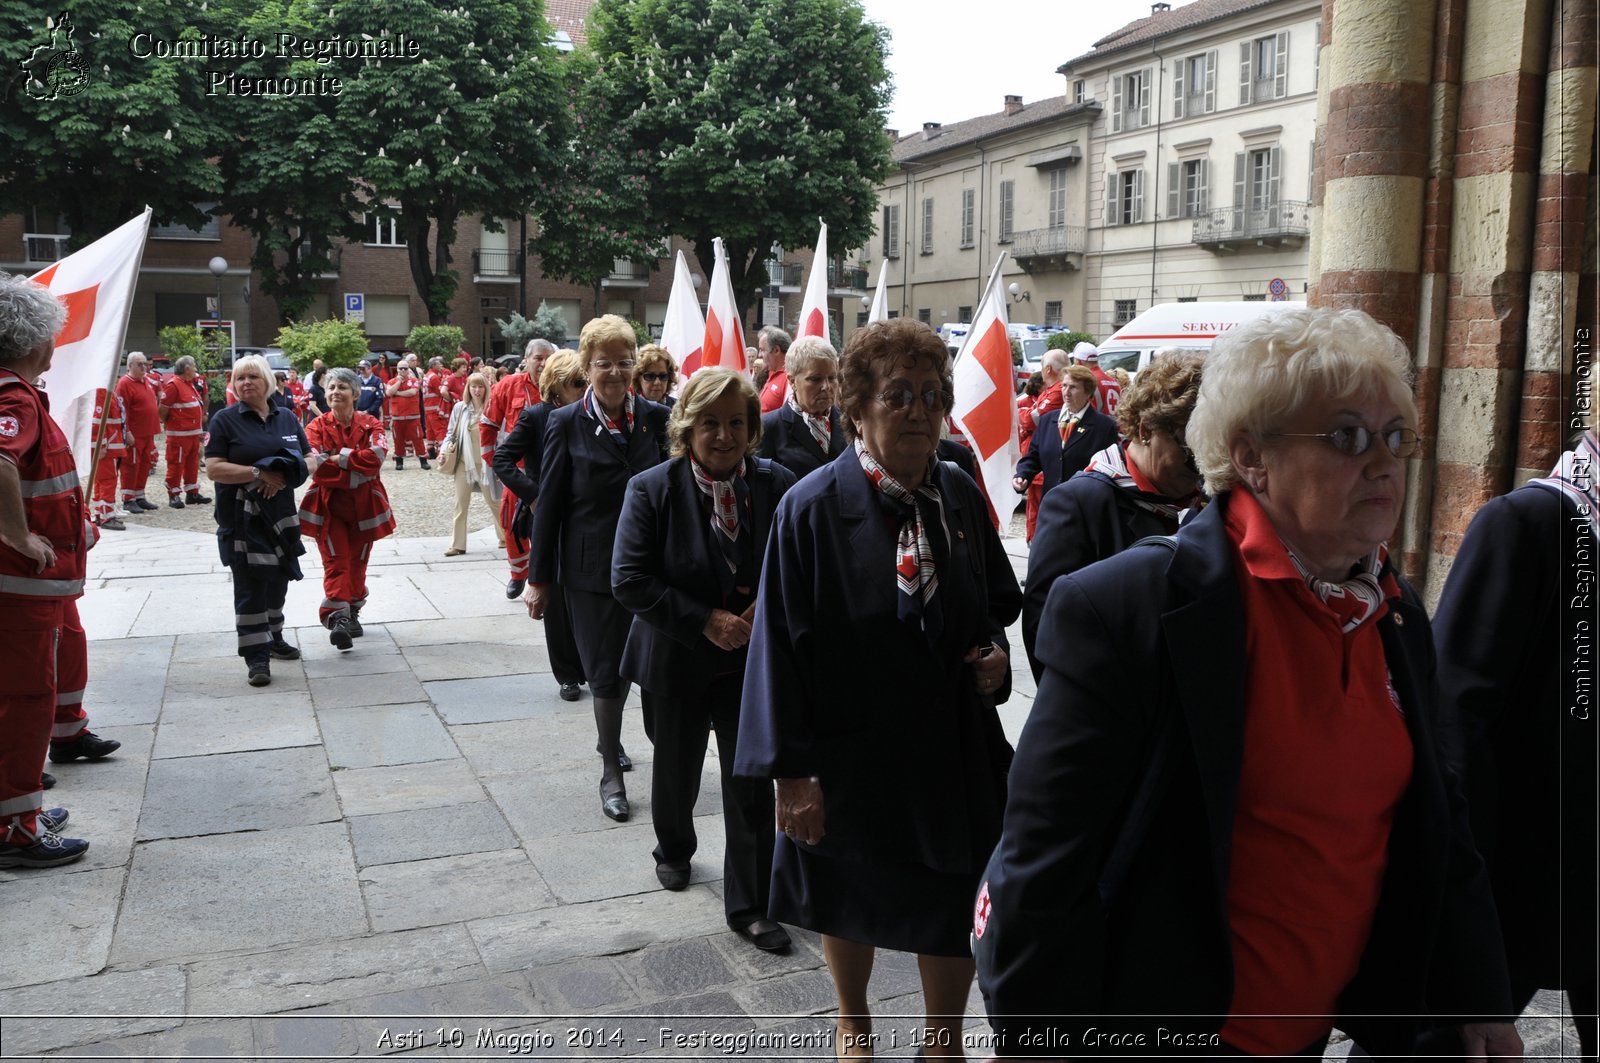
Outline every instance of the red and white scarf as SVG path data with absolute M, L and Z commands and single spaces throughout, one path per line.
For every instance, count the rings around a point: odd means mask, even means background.
M 695 484 L 712 502 L 711 526 L 713 530 L 713 537 L 731 571 L 737 571 L 738 559 L 736 547 L 741 530 L 741 515 L 748 507 L 748 489 L 745 482 L 746 464 L 743 458 L 731 477 L 721 480 L 711 477 L 691 453 L 689 460 Z
M 625 393 L 621 420 L 611 418 L 604 410 L 599 402 L 595 390 L 591 387 L 586 390 L 582 403 L 589 414 L 610 434 L 619 447 L 627 450 L 628 438 L 634 424 L 634 397 L 631 391 Z
M 1078 421 L 1090 407 L 1086 404 L 1083 409 L 1075 413 L 1070 412 L 1069 408 L 1065 406 L 1061 407 L 1058 417 L 1058 429 L 1063 447 L 1066 445 L 1068 438 Z
M 910 510 L 897 532 L 896 573 L 902 619 L 915 619 L 919 627 L 924 626 L 923 617 L 925 608 L 934 602 L 938 584 L 933 545 L 923 520 L 923 505 L 931 504 L 942 515 L 942 502 L 930 476 L 914 493 L 892 477 L 867 451 L 859 438 L 854 445 L 856 454 L 867 479 L 882 493 Z
M 1313 575 L 1291 547 L 1284 545 L 1291 561 L 1312 592 L 1340 621 L 1342 631 L 1348 634 L 1370 619 L 1379 614 L 1389 595 L 1379 577 L 1387 557 L 1386 546 L 1380 545 L 1361 561 L 1357 573 L 1343 581 L 1325 581 Z
M 1167 496 L 1144 491 L 1138 484 L 1129 469 L 1123 444 L 1115 443 L 1094 455 L 1085 469 L 1084 473 L 1099 474 L 1110 480 L 1118 488 L 1130 493 L 1134 505 L 1177 522 L 1187 507 Z
M 1586 514 L 1594 534 L 1600 534 L 1600 452 L 1595 431 L 1591 429 L 1584 434 L 1572 451 L 1564 452 L 1549 476 L 1528 481 L 1543 488 L 1560 492 L 1568 497 L 1581 513 Z
M 816 417 L 804 410 L 797 402 L 794 392 L 792 388 L 786 401 L 788 406 L 796 412 L 802 419 L 820 448 L 825 453 L 829 450 L 832 436 L 830 416 Z

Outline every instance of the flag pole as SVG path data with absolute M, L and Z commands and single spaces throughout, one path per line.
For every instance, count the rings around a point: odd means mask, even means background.
M 981 308 L 985 305 L 988 297 L 995 284 L 999 282 L 1004 261 L 1008 255 L 1008 251 L 1002 250 L 999 255 L 981 295 L 977 306 Z M 959 362 L 966 354 L 970 345 L 974 342 L 977 334 L 974 330 L 969 329 L 968 333 L 963 339 L 961 347 L 952 363 Z

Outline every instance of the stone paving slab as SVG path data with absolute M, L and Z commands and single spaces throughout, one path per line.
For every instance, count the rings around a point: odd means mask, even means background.
M 155 728 L 148 726 L 106 728 L 99 734 L 122 742 L 122 747 L 111 756 L 95 762 L 81 760 L 65 764 L 47 763 L 46 768 L 57 777 L 57 786 L 45 794 L 45 807 L 66 807 L 71 815 L 65 835 L 90 840 L 88 855 L 64 871 L 74 873 L 102 868 L 125 869 L 134 843 L 136 826 L 145 789 Z M 0 881 L 38 875 L 39 871 L 0 871 Z
M 367 867 L 360 872 L 361 887 L 373 929 L 380 931 L 403 930 L 529 912 L 552 907 L 558 902 L 525 852 L 519 848 Z
M 91 726 L 96 728 L 132 724 L 154 724 L 160 716 L 174 640 L 173 635 L 93 641 L 88 642 L 89 678 L 83 705 L 91 717 Z
M 331 644 L 328 630 L 318 624 L 303 626 L 296 628 L 297 644 L 301 649 L 308 676 L 318 678 L 328 674 L 360 674 L 354 671 L 311 672 L 311 666 L 318 663 L 339 661 L 353 664 L 363 657 L 379 657 L 396 655 L 400 650 L 389 633 L 387 625 L 369 621 L 365 610 L 362 616 L 364 635 L 354 641 L 353 648 L 347 652 L 339 650 Z
M 126 872 L 121 866 L 73 873 L 32 871 L 33 880 L 18 874 L 0 883 L 0 912 L 25 913 L 27 917 L 7 920 L 6 948 L 0 962 L 0 989 L 5 989 L 0 1011 L 9 1014 L 56 1014 L 60 1009 L 60 997 L 52 1001 L 35 985 L 97 974 L 106 966 L 112 944 L 114 920 Z M 38 890 L 33 883 L 42 872 L 52 878 L 49 890 Z
M 344 1017 L 340 1009 L 325 1008 L 279 1016 L 263 1017 L 251 1020 L 256 1052 L 262 1057 L 327 1058 L 354 1056 L 370 1051 L 370 1039 L 364 1023 Z
M 343 823 L 297 825 L 293 829 L 147 842 L 136 849 L 112 948 L 113 963 L 131 964 L 265 946 L 361 935 L 368 930 L 347 833 Z
M 332 775 L 340 803 L 347 817 L 361 816 L 470 803 L 483 800 L 487 794 L 464 758 L 457 758 L 412 764 L 341 770 Z
M 190 1012 L 198 1014 L 268 1014 L 318 1006 L 412 988 L 465 981 L 487 974 L 465 925 L 446 926 L 414 931 L 403 931 L 344 938 L 334 943 L 323 941 L 276 950 L 257 950 L 247 954 L 200 958 L 188 964 Z
M 615 824 L 604 816 L 600 808 L 598 769 L 587 767 L 574 770 L 481 776 L 481 780 L 523 842 L 528 845 L 591 832 L 608 832 L 648 823 L 648 765 L 636 764 L 635 771 L 627 775 L 631 814 L 629 824 Z M 652 832 L 648 848 L 654 844 Z
M 581 958 L 611 955 L 645 947 L 655 942 L 695 937 L 726 930 L 722 900 L 704 887 L 693 886 L 684 892 L 670 894 L 658 888 L 652 892 L 469 922 L 467 926 L 488 970 L 499 972 L 517 970 Z
M 209 700 L 197 699 L 169 704 L 163 714 L 153 756 L 164 759 L 319 745 L 321 740 L 312 706 L 304 693 L 277 690 L 271 699 L 238 697 Z
M 135 971 L 113 972 L 10 989 L 5 993 L 4 1054 L 8 1057 L 41 1053 L 154 1031 L 171 1029 L 183 1022 L 186 979 L 182 968 L 176 964 Z M 94 1014 L 96 1018 L 80 1018 L 83 1013 Z M 32 1014 L 41 1018 L 15 1018 Z
M 426 762 L 455 757 L 459 752 L 448 732 L 427 703 L 362 707 L 322 708 L 318 714 L 328 761 L 335 770 Z
M 551 676 L 547 650 L 542 643 L 507 645 L 500 643 L 454 643 L 436 645 L 406 646 L 402 650 L 411 669 L 419 680 L 424 682 L 532 673 L 544 673 L 539 678 L 528 680 L 527 689 L 531 691 L 535 686 L 550 685 L 560 689 Z
M 89 589 L 79 604 L 80 620 L 89 640 L 122 639 L 133 634 L 139 617 L 147 605 L 151 593 L 124 589 L 114 585 Z M 165 628 L 152 628 L 164 632 Z
M 450 726 L 450 731 L 475 771 L 482 776 L 502 774 L 541 776 L 556 772 L 588 771 L 598 780 L 600 765 L 595 749 L 596 735 L 591 700 L 587 696 L 576 703 L 562 703 L 566 710 L 527 719 Z M 643 735 L 642 721 L 636 711 L 629 710 L 624 713 L 623 743 L 637 766 L 650 760 L 654 751 Z
M 311 696 L 319 709 L 337 709 L 354 707 L 407 704 L 428 701 L 428 696 L 416 678 L 407 671 L 400 671 L 361 675 L 333 676 L 309 680 Z
M 441 615 L 450 617 L 503 616 L 526 625 L 533 623 L 527 616 L 526 607 L 521 602 L 506 599 L 504 592 L 506 575 L 484 572 L 429 572 L 410 576 L 410 580 Z
M 359 816 L 348 819 L 358 868 L 513 848 L 518 842 L 497 807 L 485 799 L 473 803 Z
M 205 757 L 154 761 L 151 766 L 144 809 L 139 826 L 139 840 L 197 836 L 322 823 L 341 819 L 323 750 L 312 747 L 221 754 Z
M 587 1014 L 636 1006 L 643 1000 L 636 985 L 623 974 L 617 958 L 608 957 L 578 959 L 535 967 L 528 972 L 528 978 L 541 1010 L 547 1013 Z
M 656 843 L 654 831 L 638 812 L 629 823 L 618 828 L 623 838 L 632 835 L 632 851 L 611 834 L 618 832 L 605 829 L 527 842 L 532 860 L 553 891 L 565 903 L 574 903 L 661 889 L 655 873 L 654 847 Z M 725 840 L 720 816 L 697 819 L 699 848 L 691 863 L 691 883 L 699 884 L 722 879 Z
M 381 645 L 375 646 L 372 639 L 364 636 L 349 653 L 342 653 L 328 644 L 334 655 L 306 659 L 302 664 L 310 681 L 338 677 L 375 675 L 386 673 L 404 673 L 409 671 L 408 661 L 398 652 L 387 652 Z
M 392 621 L 385 625 L 397 644 L 409 650 L 418 646 L 480 643 L 493 644 L 508 648 L 520 644 L 544 643 L 543 625 L 529 621 L 519 624 L 509 622 L 505 617 L 476 617 L 452 618 L 447 624 L 428 619 Z
M 248 685 L 246 665 L 241 657 L 230 655 L 184 661 L 170 670 L 167 686 L 167 697 L 194 698 L 247 698 L 264 690 Z M 307 681 L 298 661 L 272 661 L 271 665 L 272 683 L 266 690 L 276 693 L 307 690 Z M 228 634 L 231 641 L 233 634 L 231 629 Z
M 570 712 L 574 704 L 559 699 L 559 688 L 552 682 L 540 682 L 527 675 L 501 675 L 424 683 L 425 695 L 433 702 L 445 722 L 454 725 L 525 719 Z
M 368 589 L 369 593 L 368 603 L 362 614 L 363 623 L 389 623 L 397 621 L 431 620 L 436 622 L 445 617 L 416 586 L 410 578 L 385 576 L 381 569 L 369 569 Z M 321 598 L 320 579 L 317 585 L 317 599 Z M 315 615 L 314 604 L 311 615 Z
M 136 1059 L 181 1059 L 188 1063 L 196 1061 L 253 1058 L 258 1055 L 253 1022 L 249 1018 L 188 1020 L 174 1028 L 161 1032 L 121 1038 L 73 1048 L 71 1055 L 108 1056 Z

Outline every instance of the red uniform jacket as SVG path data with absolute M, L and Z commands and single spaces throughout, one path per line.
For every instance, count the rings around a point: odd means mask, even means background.
M 538 385 L 525 373 L 519 372 L 508 376 L 493 386 L 480 423 L 480 442 L 485 462 L 492 464 L 494 450 L 499 439 L 509 435 L 514 428 L 524 408 L 536 405 L 542 400 Z
M 423 378 L 423 397 L 424 409 L 427 414 L 440 417 L 447 416 L 453 403 L 446 388 L 447 374 L 439 369 L 430 369 Z
M 191 382 L 174 375 L 164 384 L 160 406 L 168 411 L 165 426 L 165 432 L 169 439 L 180 436 L 200 436 L 204 427 L 205 415 L 206 385 L 198 378 Z
M 21 598 L 34 601 L 74 599 L 82 595 L 87 553 L 100 534 L 90 520 L 68 440 L 48 413 L 48 398 L 14 371 L 0 367 L 0 455 L 17 467 L 28 531 L 48 539 L 55 550 L 55 562 L 41 572 L 30 558 L 0 542 L 0 599 Z
M 421 382 L 414 376 L 404 380 L 397 378 L 391 386 L 395 389 L 391 391 L 386 388 L 389 400 L 389 414 L 391 420 L 419 420 L 422 412 L 422 399 Z
M 127 451 L 124 428 L 125 417 L 122 401 L 114 391 L 110 393 L 110 410 L 106 409 L 107 389 L 96 389 L 94 411 L 92 417 L 92 446 L 98 450 L 103 447 L 105 453 L 119 457 Z
M 117 381 L 116 393 L 123 406 L 125 435 L 131 441 L 151 442 L 161 430 L 158 412 L 159 393 L 149 374 L 140 380 L 125 375 Z
M 339 520 L 350 526 L 354 542 L 373 542 L 394 532 L 395 522 L 379 474 L 387 453 L 387 440 L 381 423 L 371 415 L 355 412 L 349 426 L 341 425 L 332 412 L 320 415 L 304 427 L 312 453 L 323 458 L 311 479 L 311 485 L 302 500 L 299 516 L 305 530 L 314 538 L 323 538 L 328 520 Z

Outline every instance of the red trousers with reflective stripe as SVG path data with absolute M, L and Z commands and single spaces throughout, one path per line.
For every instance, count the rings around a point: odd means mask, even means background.
M 0 676 L 6 677 L 0 683 L 0 842 L 9 828 L 17 827 L 30 837 L 36 832 L 36 817 L 42 802 L 41 779 L 52 728 L 58 689 L 58 653 L 69 607 L 76 623 L 76 608 L 70 600 L 31 600 L 19 597 L 0 598 Z
M 57 685 L 51 740 L 62 740 L 74 738 L 87 728 L 88 717 L 83 705 L 88 676 L 86 635 L 81 623 L 75 599 L 64 602 L 63 620 L 56 661 Z
M 167 437 L 165 482 L 170 499 L 175 499 L 186 493 L 198 493 L 199 488 L 198 475 L 202 435 Z
M 354 525 L 327 514 L 324 519 L 323 533 L 317 540 L 324 568 L 324 600 L 319 610 L 319 620 L 327 627 L 335 615 L 358 613 L 367 598 L 366 573 L 372 542 L 353 542 Z
M 122 467 L 127 460 L 127 452 L 123 450 L 108 450 L 102 454 L 96 467 L 91 500 L 91 518 L 96 521 L 103 521 L 111 516 L 118 503 L 119 475 Z
M 408 445 L 411 452 L 420 458 L 426 458 L 425 444 L 422 435 L 422 424 L 420 418 L 393 418 L 392 423 L 392 432 L 389 437 L 391 448 L 390 456 L 397 459 L 406 457 Z
M 130 446 L 121 466 L 121 497 L 124 502 L 133 498 L 144 498 L 146 485 L 157 458 L 157 451 L 154 441 L 142 439 Z
M 504 532 L 505 546 L 509 564 L 511 579 L 527 580 L 531 544 L 529 539 L 520 538 L 510 529 L 518 502 L 517 496 L 509 489 L 505 489 L 502 497 L 499 515 L 501 527 Z

